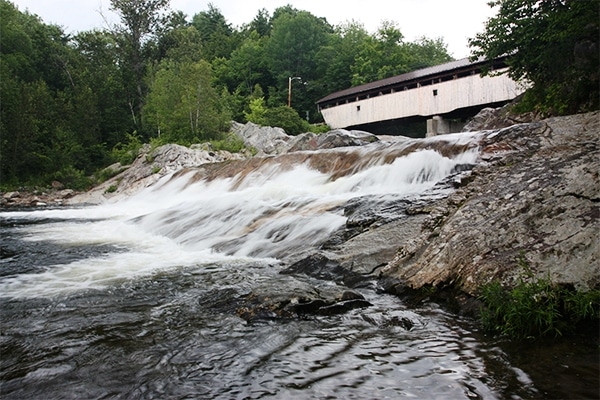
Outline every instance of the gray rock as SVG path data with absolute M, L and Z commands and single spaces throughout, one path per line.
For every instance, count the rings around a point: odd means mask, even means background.
M 283 129 L 274 127 L 263 127 L 250 122 L 249 122 L 244 125 L 238 124 L 234 124 L 232 128 L 233 133 L 242 139 L 247 147 L 251 147 L 257 150 L 257 156 L 272 155 L 282 154 L 288 151 L 292 136 L 287 135 Z
M 499 278 L 505 285 L 511 285 L 524 272 L 518 263 L 525 261 L 537 277 L 550 278 L 554 283 L 571 284 L 582 290 L 600 287 L 600 215 L 598 203 L 600 196 L 600 155 L 598 151 L 598 133 L 600 129 L 600 112 L 590 114 L 548 119 L 540 123 L 515 125 L 490 135 L 483 145 L 482 160 L 489 160 L 474 169 L 471 181 L 438 206 L 446 209 L 447 215 L 433 228 L 424 224 L 413 236 L 418 239 L 407 249 L 404 245 L 381 273 L 400 280 L 415 288 L 431 285 L 441 286 L 451 284 L 470 294 L 476 294 L 480 285 Z M 429 238 L 422 234 L 429 232 Z
M 177 172 L 187 168 L 194 167 L 209 163 L 216 163 L 231 160 L 238 160 L 246 158 L 241 154 L 235 154 L 225 151 L 212 151 L 203 146 L 194 146 L 190 148 L 175 144 L 167 144 L 152 150 L 150 146 L 144 146 L 131 166 L 125 169 L 120 173 L 89 191 L 72 197 L 68 200 L 69 204 L 99 204 L 110 198 L 128 196 L 156 183 L 163 176 Z M 116 190 L 109 190 L 112 186 Z M 118 167 L 114 165 L 108 168 Z
M 303 151 L 308 151 L 341 147 L 354 146 L 362 146 L 379 140 L 376 136 L 370 133 L 361 131 L 354 130 L 350 131 L 342 129 L 333 130 L 323 134 L 306 133 L 296 136 L 287 135 L 283 129 L 271 127 L 265 127 L 249 122 L 244 125 L 240 124 L 233 124 L 232 131 L 243 140 L 246 146 L 254 148 L 257 152 L 257 156 L 274 155 L 278 155 L 290 152 Z

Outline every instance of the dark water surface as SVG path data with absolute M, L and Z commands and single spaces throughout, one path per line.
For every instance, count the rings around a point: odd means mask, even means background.
M 42 297 L 28 296 L 3 297 L 0 306 L 0 393 L 2 399 L 251 399 L 266 398 L 289 399 L 381 399 L 388 398 L 447 399 L 499 399 L 598 398 L 598 342 L 589 338 L 570 337 L 548 342 L 517 344 L 481 336 L 472 322 L 447 312 L 432 303 L 409 309 L 398 298 L 378 292 L 375 284 L 360 291 L 374 306 L 337 316 L 317 317 L 300 320 L 267 320 L 249 323 L 235 316 L 235 303 L 258 283 L 268 282 L 278 274 L 276 268 L 262 262 L 222 262 L 193 266 L 175 267 L 134 278 L 122 278 L 103 288 L 95 288 Z M 121 253 L 126 249 L 110 244 L 59 246 L 45 241 L 27 242 L 27 224 L 21 224 L 17 218 L 2 223 L 2 279 L 10 279 L 21 274 L 47 273 L 58 265 L 114 252 Z M 404 318 L 415 322 L 410 330 L 396 322 Z M 41 219 L 37 226 L 60 223 Z M 85 221 L 74 220 L 68 223 L 81 224 Z

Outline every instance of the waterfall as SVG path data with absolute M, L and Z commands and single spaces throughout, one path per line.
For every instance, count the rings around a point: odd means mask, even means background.
M 93 207 L 2 213 L 2 219 L 52 220 L 42 225 L 27 224 L 20 228 L 23 240 L 55 245 L 58 252 L 76 246 L 108 246 L 114 250 L 83 259 L 44 267 L 44 271 L 17 274 L 0 280 L 0 292 L 10 296 L 45 296 L 67 291 L 104 287 L 112 283 L 172 268 L 219 264 L 238 265 L 251 262 L 271 265 L 291 254 L 319 246 L 334 232 L 344 226 L 343 205 L 351 199 L 363 196 L 375 196 L 379 198 L 403 198 L 418 196 L 431 190 L 439 182 L 456 171 L 457 166 L 476 163 L 478 152 L 478 133 L 463 133 L 436 138 L 374 143 L 366 146 L 284 154 L 279 156 L 190 169 L 166 176 L 156 184 L 122 200 Z

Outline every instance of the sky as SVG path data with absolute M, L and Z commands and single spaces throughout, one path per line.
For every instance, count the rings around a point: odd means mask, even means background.
M 396 22 L 406 41 L 412 41 L 424 36 L 432 39 L 443 38 L 449 52 L 455 59 L 469 57 L 468 39 L 483 31 L 485 21 L 495 15 L 495 10 L 487 5 L 488 0 L 171 0 L 171 9 L 182 11 L 190 18 L 198 12 L 207 11 L 209 2 L 219 9 L 228 22 L 234 26 L 240 26 L 252 21 L 260 9 L 266 9 L 271 15 L 276 8 L 290 4 L 296 9 L 308 11 L 318 17 L 324 17 L 332 26 L 351 21 L 362 23 L 368 32 L 374 33 L 384 20 Z M 22 11 L 26 10 L 41 17 L 44 23 L 61 25 L 66 33 L 70 33 L 106 27 L 101 11 L 111 23 L 118 22 L 118 17 L 110 11 L 110 0 L 9 0 Z

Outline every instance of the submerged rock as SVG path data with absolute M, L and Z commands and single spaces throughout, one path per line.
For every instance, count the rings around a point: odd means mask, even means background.
M 239 317 L 249 322 L 272 319 L 303 318 L 311 316 L 328 316 L 340 314 L 359 308 L 365 308 L 373 305 L 358 292 L 330 281 L 298 279 L 288 274 L 284 274 L 277 278 L 253 288 L 251 292 L 239 298 L 236 305 L 236 312 Z

